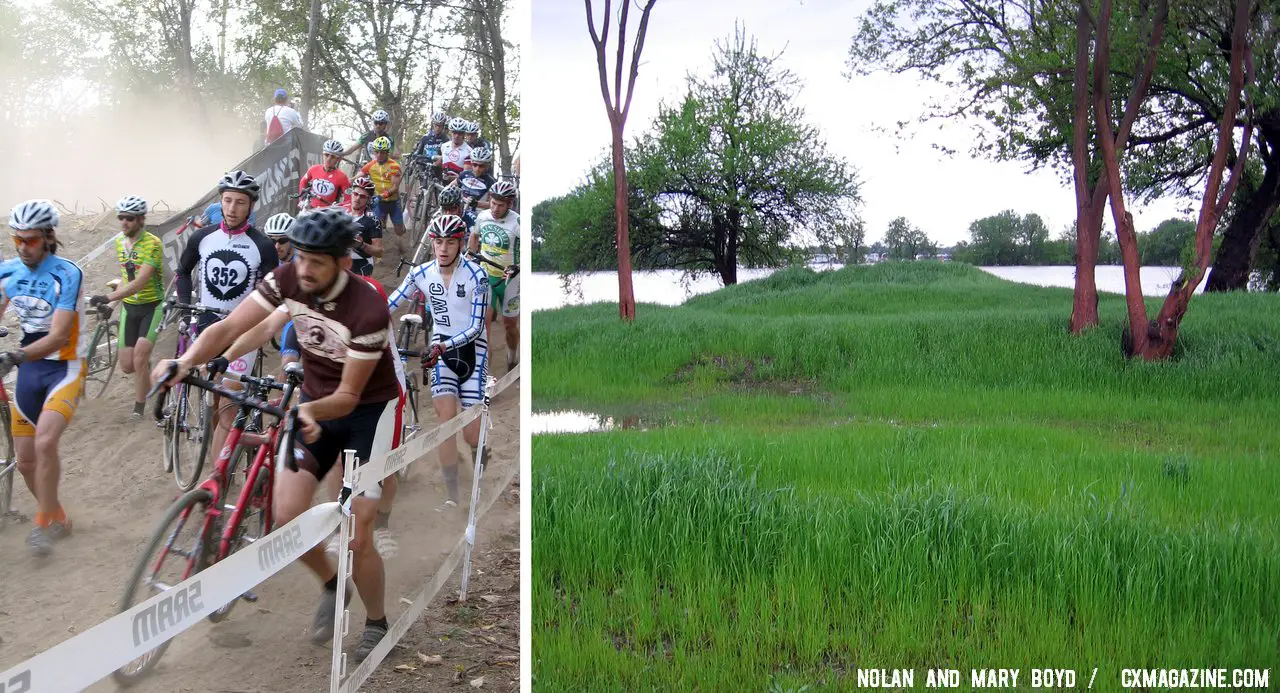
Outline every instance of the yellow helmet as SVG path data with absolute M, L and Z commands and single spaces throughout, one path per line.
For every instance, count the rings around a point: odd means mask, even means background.
M 391 149 L 391 142 L 388 137 L 383 136 L 375 139 L 372 144 L 373 151 L 378 152 L 389 152 Z

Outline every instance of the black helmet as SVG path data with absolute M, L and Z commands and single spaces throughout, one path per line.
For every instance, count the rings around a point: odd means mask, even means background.
M 226 173 L 219 182 L 218 188 L 219 194 L 228 190 L 240 192 L 249 196 L 252 201 L 257 201 L 260 193 L 260 186 L 253 177 L 241 170 L 237 170 Z
M 324 209 L 299 218 L 288 231 L 288 238 L 296 248 L 303 251 L 328 254 L 337 257 L 346 256 L 356 240 L 356 229 L 353 217 L 339 209 Z
M 462 204 L 462 194 L 460 188 L 453 186 L 445 188 L 438 194 L 439 207 L 450 207 Z

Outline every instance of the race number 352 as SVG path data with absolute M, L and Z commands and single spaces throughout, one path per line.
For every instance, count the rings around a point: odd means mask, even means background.
M 28 693 L 30 690 L 30 682 L 31 676 L 30 669 L 19 673 L 5 682 L 0 682 L 0 693 Z

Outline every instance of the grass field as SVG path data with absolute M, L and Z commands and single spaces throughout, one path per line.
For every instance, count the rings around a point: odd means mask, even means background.
M 637 417 L 658 425 L 650 430 L 534 437 L 533 624 L 536 685 L 543 690 L 780 690 L 849 688 L 856 667 L 1066 667 L 1099 672 L 1098 689 L 1117 688 L 1120 667 L 1280 667 L 1280 396 L 1280 296 L 1202 296 L 1192 302 L 1175 363 L 1128 363 L 1119 354 L 1123 299 L 1103 297 L 1103 326 L 1080 338 L 1065 334 L 1071 292 L 1012 284 L 965 266 L 915 262 L 821 273 L 797 269 L 693 299 L 680 308 L 641 306 L 635 325 L 620 324 L 613 305 L 577 307 L 534 314 L 534 409 L 576 408 Z

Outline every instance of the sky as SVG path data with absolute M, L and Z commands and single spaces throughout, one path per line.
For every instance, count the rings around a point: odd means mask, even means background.
M 851 163 L 862 182 L 862 214 L 869 243 L 882 238 L 890 220 L 903 215 L 943 246 L 967 239 L 970 222 L 1011 208 L 1019 214 L 1039 213 L 1054 236 L 1075 219 L 1073 186 L 1055 170 L 1029 172 L 1026 164 L 975 159 L 968 153 L 975 132 L 969 123 L 918 126 L 913 137 L 903 138 L 892 129 L 895 121 L 916 118 L 939 88 L 911 77 L 882 73 L 848 79 L 842 75 L 858 18 L 872 0 L 779 0 L 747 3 L 724 0 L 658 0 L 651 15 L 626 131 L 628 140 L 649 128 L 661 102 L 675 102 L 684 92 L 686 74 L 708 72 L 715 41 L 731 36 L 737 20 L 756 38 L 762 54 L 782 53 L 782 64 L 800 77 L 805 85 L 797 99 L 826 138 L 830 150 Z M 541 199 L 567 193 L 608 148 L 610 133 L 582 0 L 537 0 L 533 4 L 530 48 L 524 61 L 526 155 L 535 174 L 522 178 L 522 194 L 529 209 Z M 1183 216 L 1194 201 L 1167 199 L 1131 208 L 1138 231 L 1149 230 L 1168 217 Z M 633 35 L 641 14 L 633 5 L 628 35 Z M 959 151 L 953 156 L 938 153 L 935 142 Z M 592 0 L 598 23 L 603 0 Z M 617 47 L 610 37 L 610 66 Z

